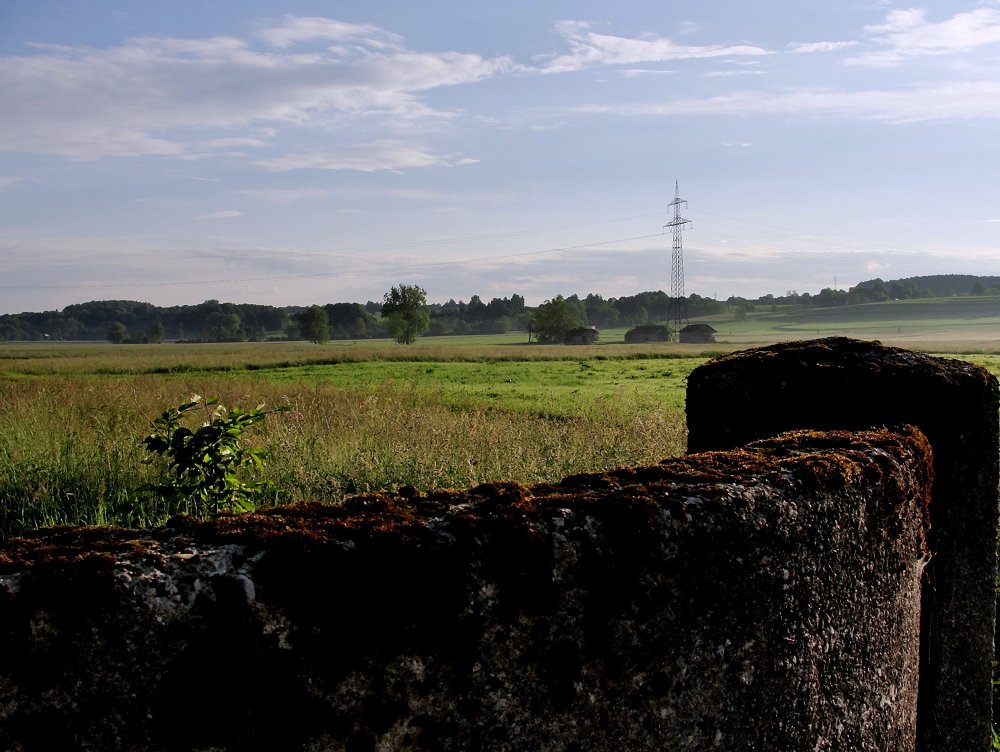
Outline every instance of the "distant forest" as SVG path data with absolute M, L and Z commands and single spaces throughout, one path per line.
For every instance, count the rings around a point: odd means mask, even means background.
M 212 299 L 196 305 L 163 307 L 137 301 L 109 300 L 70 305 L 60 311 L 0 315 L 0 341 L 65 340 L 108 340 L 118 342 L 153 343 L 165 340 L 192 341 L 264 341 L 270 339 L 301 339 L 298 321 L 308 307 L 223 303 Z M 936 275 L 885 281 L 878 279 L 864 281 L 846 291 L 825 288 L 816 295 L 791 291 L 779 296 L 769 294 L 756 299 L 734 297 L 721 301 L 692 294 L 686 299 L 689 318 L 728 314 L 739 316 L 762 310 L 776 310 L 778 306 L 827 307 L 926 297 L 1000 295 L 1000 277 L 965 275 Z M 522 296 L 515 294 L 507 298 L 493 298 L 487 303 L 475 295 L 467 302 L 457 301 L 429 304 L 430 327 L 426 335 L 485 334 L 530 330 L 535 309 L 526 306 Z M 666 322 L 670 317 L 670 297 L 662 291 L 606 299 L 597 294 L 564 298 L 581 324 L 601 328 Z M 366 303 L 333 303 L 322 306 L 329 320 L 330 339 L 363 339 L 389 336 L 380 315 L 381 303 L 370 301 Z

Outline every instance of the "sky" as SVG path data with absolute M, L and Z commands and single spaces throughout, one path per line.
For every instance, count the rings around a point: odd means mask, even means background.
M 216 300 L 284 306 L 379 300 L 393 284 L 419 284 L 432 302 L 522 295 L 531 306 L 560 294 L 618 296 L 671 288 L 672 219 L 683 219 L 684 293 L 722 298 L 849 288 L 862 280 L 936 274 L 1000 274 L 1000 1 L 747 0 L 508 0 L 500 4 L 459 0 L 170 0 L 0 0 L 0 313 L 52 310 L 91 300 L 137 300 L 168 307 Z

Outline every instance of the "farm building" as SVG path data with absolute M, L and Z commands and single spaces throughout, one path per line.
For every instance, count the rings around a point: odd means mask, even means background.
M 626 332 L 624 339 L 625 343 L 629 343 L 662 342 L 669 341 L 670 337 L 669 330 L 665 325 L 648 324 L 638 326 Z
M 679 335 L 680 343 L 708 343 L 715 342 L 715 338 L 716 330 L 708 324 L 691 324 L 681 329 Z
M 570 330 L 565 334 L 564 343 L 568 345 L 574 345 L 593 344 L 598 337 L 599 333 L 596 327 L 578 327 Z

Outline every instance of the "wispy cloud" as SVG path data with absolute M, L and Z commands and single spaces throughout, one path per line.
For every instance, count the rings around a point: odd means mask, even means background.
M 258 165 L 269 171 L 285 171 L 301 169 L 346 170 L 369 172 L 384 170 L 400 170 L 406 168 L 441 166 L 452 166 L 462 160 L 452 155 L 439 155 L 421 147 L 399 141 L 381 140 L 366 143 L 284 155 L 280 157 L 258 161 Z
M 809 53 L 838 51 L 847 48 L 856 46 L 860 43 L 852 39 L 851 41 L 832 41 L 805 43 L 791 43 L 788 45 L 790 53 Z
M 917 86 L 899 90 L 870 89 L 857 91 L 838 89 L 814 89 L 771 91 L 747 91 L 715 97 L 698 99 L 680 99 L 657 104 L 627 105 L 594 105 L 578 108 L 578 112 L 633 116 L 637 115 L 658 116 L 752 114 L 766 114 L 832 117 L 902 123 L 907 122 L 950 121 L 985 119 L 1000 119 L 1000 81 L 950 81 L 937 84 Z
M 228 219 L 242 216 L 243 212 L 232 210 L 227 210 L 225 211 L 220 211 L 207 213 L 196 216 L 195 219 L 202 221 L 206 221 Z
M 765 75 L 764 71 L 757 69 L 750 69 L 744 68 L 742 69 L 715 71 L 710 71 L 703 74 L 706 77 L 730 77 L 754 75 Z
M 888 13 L 885 23 L 867 27 L 873 42 L 885 49 L 851 58 L 848 63 L 863 65 L 893 66 L 907 59 L 923 56 L 938 56 L 965 52 L 981 47 L 1000 43 L 1000 9 L 980 8 L 972 11 L 957 14 L 943 21 L 935 23 L 927 20 L 927 11 L 922 9 L 895 10 Z
M 24 178 L 17 176 L 0 176 L 0 188 L 3 188 L 11 186 L 21 182 Z
M 563 21 L 557 25 L 556 30 L 570 46 L 570 53 L 556 56 L 543 64 L 542 70 L 549 73 L 568 72 L 601 65 L 635 64 L 673 60 L 713 58 L 731 56 L 764 55 L 769 52 L 762 48 L 748 45 L 728 46 L 700 46 L 680 45 L 665 37 L 631 38 L 599 34 L 592 31 L 588 23 L 579 21 Z
M 644 69 L 640 68 L 631 68 L 629 69 L 623 69 L 618 71 L 618 75 L 624 78 L 634 78 L 644 76 L 651 76 L 672 75 L 676 72 L 672 70 Z
M 401 38 L 371 25 L 351 25 L 320 18 L 286 18 L 280 25 L 257 31 L 273 48 L 259 51 L 246 40 L 228 36 L 206 39 L 140 38 L 106 49 L 34 44 L 34 54 L 0 57 L 0 91 L 4 91 L 5 117 L 0 120 L 0 151 L 47 153 L 84 161 L 109 156 L 202 156 L 201 151 L 263 146 L 265 138 L 243 132 L 246 126 L 284 128 L 323 122 L 330 117 L 355 118 L 377 113 L 394 120 L 440 116 L 420 99 L 424 91 L 482 80 L 511 68 L 508 58 L 488 59 L 475 54 L 454 52 L 417 52 L 401 48 Z M 318 51 L 303 52 L 294 45 L 315 38 L 345 43 Z M 206 130 L 223 132 L 208 143 L 187 144 L 188 134 Z
M 251 198 L 279 204 L 288 204 L 300 201 L 326 197 L 330 195 L 330 191 L 316 188 L 300 188 L 298 189 L 275 189 L 241 190 L 233 191 L 233 193 Z
M 247 137 L 231 137 L 227 138 L 211 139 L 203 144 L 204 148 L 211 150 L 241 148 L 259 148 L 267 145 L 267 141 L 259 138 Z
M 286 15 L 280 24 L 259 29 L 258 36 L 274 47 L 287 48 L 304 41 L 320 40 L 377 49 L 397 48 L 402 46 L 403 40 L 400 35 L 384 30 L 372 24 L 356 24 L 346 23 L 323 17 L 298 17 Z

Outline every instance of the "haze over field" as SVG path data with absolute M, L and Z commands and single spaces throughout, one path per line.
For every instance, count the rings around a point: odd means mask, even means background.
M 670 236 L 662 234 L 677 178 L 692 226 L 686 232 L 687 292 L 722 298 L 851 286 L 864 279 L 939 274 L 1000 275 L 1000 195 L 994 182 L 1000 163 L 1000 2 L 849 0 L 842 2 L 588 2 L 504 3 L 292 0 L 147 3 L 0 0 L 0 313 L 54 309 L 89 300 L 128 299 L 175 306 L 211 299 L 278 305 L 375 300 L 398 281 L 424 286 L 431 301 L 522 294 L 531 306 L 558 293 L 595 292 L 610 297 L 669 287 Z

